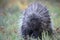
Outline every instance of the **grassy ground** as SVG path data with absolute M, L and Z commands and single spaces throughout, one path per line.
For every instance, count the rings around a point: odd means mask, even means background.
M 21 25 L 22 12 L 19 10 L 19 7 L 17 5 L 13 5 L 11 8 L 6 8 L 4 12 L 4 15 L 0 16 L 0 40 L 23 40 L 23 38 L 21 37 L 21 35 L 18 35 L 18 34 L 20 30 L 19 30 Z M 57 27 L 60 27 L 60 8 L 59 8 L 60 6 L 59 5 L 60 3 L 53 2 L 52 4 L 51 2 L 45 1 L 41 3 L 44 3 L 47 6 L 51 14 L 53 21 L 55 27 L 57 28 Z M 45 33 L 42 34 L 43 35 L 43 38 L 42 38 L 43 40 L 52 40 L 52 38 L 48 37 L 48 35 L 45 35 Z M 56 34 L 56 37 L 54 38 L 54 40 L 60 40 L 60 34 L 58 33 Z M 34 40 L 33 38 L 32 40 Z M 45 3 L 44 2 L 45 2 Z

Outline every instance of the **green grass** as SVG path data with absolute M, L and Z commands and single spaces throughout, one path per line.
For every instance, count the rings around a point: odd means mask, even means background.
M 21 36 L 17 33 L 15 32 L 18 32 L 19 26 L 18 27 L 18 22 L 22 22 L 20 21 L 18 21 L 22 18 L 22 14 L 19 9 L 16 5 L 14 5 L 10 8 L 6 8 L 5 11 L 4 11 L 6 15 L 0 16 L 0 28 L 2 25 L 4 29 L 2 30 L 0 30 L 0 40 L 23 40 L 22 36 Z M 57 27 L 55 28 L 60 27 L 60 8 L 56 6 L 54 6 L 50 4 L 49 3 L 48 1 L 46 4 L 49 9 L 50 13 L 52 14 L 53 12 L 53 15 L 51 15 L 55 25 L 53 26 Z M 52 38 L 51 38 L 43 32 L 42 37 L 43 40 L 52 40 Z M 57 33 L 55 38 L 54 36 L 54 40 L 60 40 L 60 34 L 58 33 Z M 34 40 L 33 38 L 32 40 Z M 12 11 L 11 12 L 11 10 L 12 10 Z M 56 14 L 58 15 L 55 15 Z M 20 25 L 21 27 L 21 24 Z

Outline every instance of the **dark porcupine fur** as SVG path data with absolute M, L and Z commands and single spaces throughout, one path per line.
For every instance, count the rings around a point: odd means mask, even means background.
M 27 40 L 27 34 L 29 37 L 34 36 L 35 38 L 39 38 L 38 37 L 42 40 L 42 34 L 43 30 L 46 31 L 48 31 L 49 36 L 50 35 L 53 33 L 53 29 L 51 25 L 51 19 L 49 13 L 49 12 L 46 7 L 37 2 L 35 3 L 33 3 L 30 5 L 28 7 L 24 12 L 23 15 L 24 13 L 23 18 L 23 20 L 21 21 L 23 21 L 21 29 L 23 37 L 26 39 L 24 40 Z

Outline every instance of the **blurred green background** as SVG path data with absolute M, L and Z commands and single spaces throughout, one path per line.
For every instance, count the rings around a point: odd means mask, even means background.
M 20 35 L 19 37 L 19 32 L 20 30 L 19 29 L 21 25 L 22 11 L 27 8 L 30 3 L 38 1 L 42 3 L 46 6 L 47 6 L 47 7 L 49 10 L 51 17 L 52 18 L 55 29 L 60 27 L 60 0 L 0 0 L 0 40 L 21 40 Z

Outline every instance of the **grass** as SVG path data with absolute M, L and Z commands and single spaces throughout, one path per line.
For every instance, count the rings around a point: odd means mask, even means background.
M 4 12 L 5 12 L 5 15 L 1 16 L 0 17 L 0 40 L 23 40 L 22 36 L 17 33 L 21 30 L 17 30 L 19 29 L 21 25 L 21 20 L 20 19 L 22 18 L 22 14 L 19 9 L 16 5 L 14 5 L 10 8 L 6 8 Z M 47 2 L 46 5 L 48 6 L 50 13 L 53 13 L 52 18 L 54 22 L 55 25 L 53 26 L 57 27 L 55 28 L 60 27 L 60 8 L 58 7 L 56 7 L 52 5 Z M 42 37 L 43 40 L 52 40 L 52 38 L 51 38 L 43 32 Z M 60 40 L 60 34 L 58 33 L 57 33 L 55 38 L 54 36 L 54 40 Z M 18 23 L 19 21 L 20 23 L 20 24 Z M 36 39 L 31 39 L 34 40 Z M 56 14 L 58 15 L 55 15 Z M 18 26 L 18 24 L 19 24 L 19 25 Z M 2 28 L 4 29 L 1 29 Z

